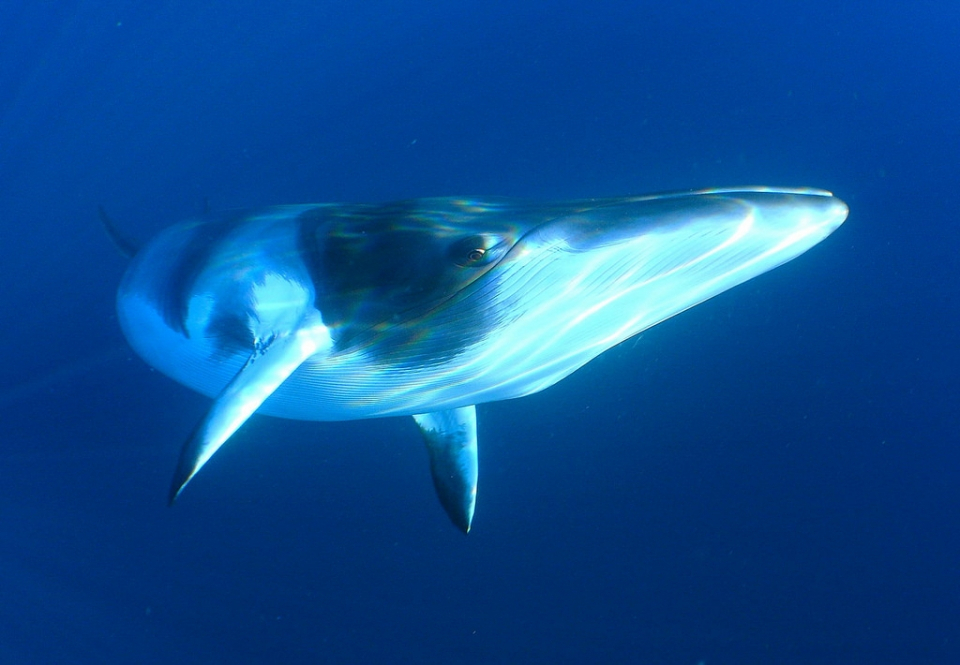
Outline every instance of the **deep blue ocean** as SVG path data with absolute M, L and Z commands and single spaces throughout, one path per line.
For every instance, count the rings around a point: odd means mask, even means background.
M 0 349 L 0 663 L 324 663 L 957 664 L 960 660 L 960 10 L 956 2 L 556 2 L 177 1 L 0 2 Z M 850 204 L 850 218 L 832 237 L 794 261 L 678 316 L 611 350 L 563 382 L 535 396 L 479 406 L 481 485 L 473 531 L 466 537 L 451 525 L 435 498 L 421 436 L 409 418 L 309 424 L 254 416 L 172 509 L 165 499 L 179 449 L 210 401 L 152 370 L 129 349 L 117 325 L 114 294 L 127 264 L 99 226 L 99 204 L 132 236 L 143 239 L 198 211 L 284 203 L 388 201 L 422 196 L 497 195 L 559 200 L 736 185 L 810 186 L 831 190 Z

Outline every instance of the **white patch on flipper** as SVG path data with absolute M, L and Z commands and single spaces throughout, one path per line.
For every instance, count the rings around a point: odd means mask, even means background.
M 260 284 L 253 285 L 252 297 L 254 309 L 257 314 L 258 322 L 250 322 L 255 339 L 262 340 L 276 334 L 284 334 L 301 325 L 305 314 L 313 305 L 313 292 L 299 283 L 285 278 L 276 273 L 267 273 Z

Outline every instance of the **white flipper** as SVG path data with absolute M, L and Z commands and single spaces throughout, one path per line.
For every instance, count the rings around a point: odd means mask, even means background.
M 249 358 L 243 367 L 218 396 L 210 409 L 182 450 L 170 490 L 169 499 L 171 505 L 189 481 L 210 458 L 257 409 L 305 360 L 330 344 L 329 332 L 322 323 L 318 314 L 309 315 L 293 330 L 264 341 Z
M 475 508 L 478 474 L 478 456 L 475 405 L 413 416 L 425 438 L 430 458 L 432 478 L 440 501 L 453 523 L 466 533 L 470 530 Z

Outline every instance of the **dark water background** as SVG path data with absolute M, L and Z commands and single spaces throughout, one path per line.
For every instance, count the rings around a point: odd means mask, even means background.
M 960 400 L 958 332 L 960 321 L 960 7 L 954 2 L 362 2 L 4 1 L 0 6 L 0 433 L 0 661 L 12 663 L 230 663 L 371 662 L 420 663 L 960 663 Z M 140 238 L 200 209 L 293 202 L 380 201 L 417 196 L 482 194 L 569 199 L 745 183 L 830 188 L 852 206 L 848 224 L 809 254 L 614 349 L 563 383 L 535 397 L 480 407 L 481 488 L 474 530 L 467 538 L 451 527 L 435 499 L 419 434 L 408 418 L 328 424 L 253 419 L 173 510 L 163 501 L 180 445 L 209 402 L 151 371 L 127 349 L 116 325 L 112 298 L 125 265 L 97 226 L 98 203 Z

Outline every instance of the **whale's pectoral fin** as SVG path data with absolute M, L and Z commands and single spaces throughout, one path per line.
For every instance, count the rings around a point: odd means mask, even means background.
M 465 532 L 469 532 L 474 513 L 477 489 L 478 469 L 476 421 L 475 405 L 413 416 L 425 438 L 430 459 L 432 477 L 440 502 L 455 525 Z
M 242 368 L 218 396 L 211 408 L 182 449 L 169 494 L 169 503 L 173 503 L 185 486 L 199 470 L 232 435 L 287 378 L 308 358 L 329 343 L 328 331 L 320 322 L 306 316 L 305 321 L 292 331 L 276 335 L 257 343 L 257 347 Z

